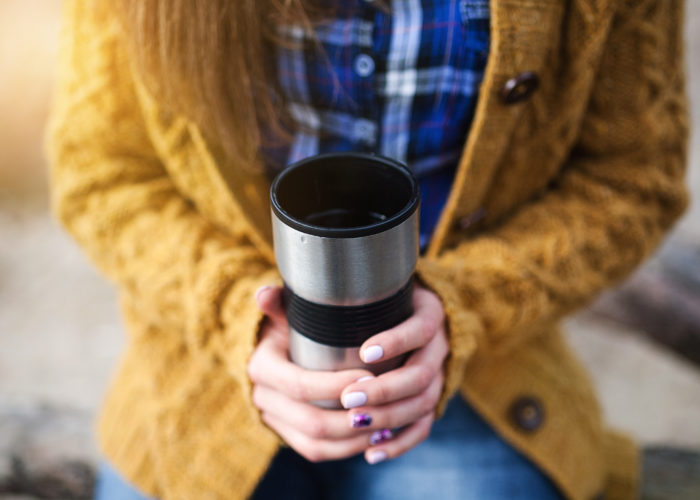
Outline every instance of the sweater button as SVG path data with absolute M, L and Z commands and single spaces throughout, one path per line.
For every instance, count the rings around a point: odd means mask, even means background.
M 534 91 L 539 87 L 539 78 L 537 74 L 528 70 L 508 80 L 507 81 L 501 91 L 501 98 L 504 103 L 510 105 L 524 100 L 531 96 Z
M 532 396 L 523 396 L 516 399 L 511 406 L 509 412 L 512 423 L 520 430 L 528 433 L 533 432 L 540 428 L 544 421 L 545 415 L 544 408 L 539 398 Z

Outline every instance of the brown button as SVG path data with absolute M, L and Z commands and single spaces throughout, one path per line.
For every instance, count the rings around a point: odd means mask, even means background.
M 533 396 L 522 396 L 514 401 L 510 408 L 510 416 L 514 425 L 521 430 L 527 432 L 533 432 L 540 428 L 544 421 L 545 415 L 544 408 L 540 400 Z
M 505 84 L 501 92 L 501 98 L 505 104 L 514 104 L 524 100 L 531 96 L 534 91 L 539 87 L 539 78 L 537 74 L 528 70 L 508 80 Z

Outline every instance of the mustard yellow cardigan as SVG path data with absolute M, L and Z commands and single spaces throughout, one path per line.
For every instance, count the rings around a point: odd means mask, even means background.
M 491 51 L 474 119 L 450 196 L 429 249 L 418 265 L 419 279 L 442 297 L 448 319 L 451 354 L 445 366 L 446 382 L 442 403 L 458 391 L 490 422 L 497 432 L 536 463 L 570 499 L 634 498 L 639 465 L 636 448 L 630 441 L 605 429 L 589 378 L 564 341 L 558 325 L 560 319 L 629 274 L 655 248 L 687 204 L 684 173 L 688 124 L 683 65 L 681 0 L 492 0 Z M 142 490 L 161 499 L 243 499 L 254 489 L 281 442 L 261 421 L 251 402 L 246 363 L 255 346 L 260 316 L 252 295 L 260 285 L 279 282 L 271 250 L 267 179 L 223 156 L 215 144 L 206 143 L 197 126 L 148 94 L 134 74 L 113 17 L 97 1 L 65 1 L 59 80 L 49 133 L 53 211 L 93 261 L 117 285 L 129 342 L 106 398 L 99 423 L 99 447 L 119 471 Z M 512 103 L 513 91 L 524 99 Z

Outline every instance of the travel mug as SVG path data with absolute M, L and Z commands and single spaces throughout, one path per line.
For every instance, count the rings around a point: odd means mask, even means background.
M 339 370 L 353 368 L 365 368 L 377 374 L 399 366 L 404 358 L 397 358 L 370 365 L 364 364 L 359 356 L 359 348 L 366 339 L 407 319 L 412 313 L 413 276 L 419 252 L 419 187 L 406 165 L 388 158 L 364 153 L 333 153 L 311 157 L 289 166 L 276 177 L 271 186 L 272 223 L 276 261 L 285 285 L 284 300 L 290 331 L 290 358 L 296 364 L 310 370 Z M 338 407 L 339 401 L 316 402 L 321 406 Z

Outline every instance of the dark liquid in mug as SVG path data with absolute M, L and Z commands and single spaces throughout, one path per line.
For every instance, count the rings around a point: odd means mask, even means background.
M 349 209 L 337 208 L 313 213 L 305 217 L 304 221 L 312 225 L 330 228 L 351 228 L 367 226 L 381 222 L 386 219 L 385 215 L 367 211 L 357 211 Z

